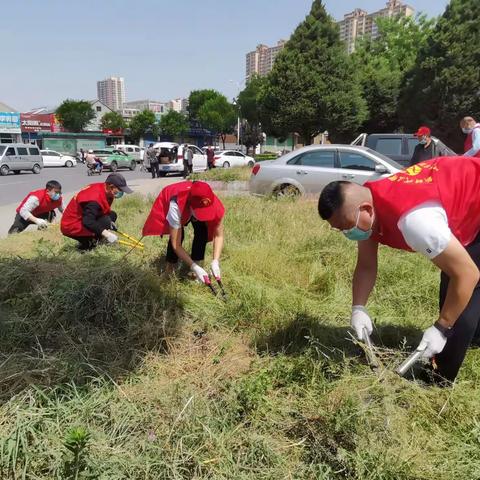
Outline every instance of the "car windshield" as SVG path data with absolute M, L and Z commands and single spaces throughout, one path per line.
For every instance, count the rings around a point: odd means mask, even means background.
M 401 165 L 383 154 L 377 151 L 375 151 L 370 148 L 366 148 L 365 150 L 367 151 L 375 157 L 381 159 L 390 165 L 397 169 L 402 170 L 406 168 Z

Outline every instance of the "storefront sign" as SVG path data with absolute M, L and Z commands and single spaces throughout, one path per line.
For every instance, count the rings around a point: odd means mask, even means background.
M 53 131 L 54 125 L 54 114 L 37 114 L 21 113 L 21 132 L 26 132 Z
M 20 121 L 20 113 L 0 112 L 0 133 L 21 134 Z

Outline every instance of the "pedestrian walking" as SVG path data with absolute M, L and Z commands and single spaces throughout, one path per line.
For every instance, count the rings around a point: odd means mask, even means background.
M 211 264 L 211 270 L 217 280 L 221 280 L 221 275 L 219 263 L 224 241 L 223 219 L 225 212 L 224 206 L 207 183 L 199 181 L 184 181 L 164 187 L 154 203 L 143 228 L 143 236 L 158 236 L 169 235 L 166 257 L 168 273 L 173 273 L 180 258 L 190 268 L 200 282 L 209 283 L 209 276 L 202 266 L 204 259 L 207 242 L 213 242 L 213 260 Z M 191 252 L 190 256 L 183 247 L 184 229 L 188 224 L 192 225 L 194 233 Z
M 96 247 L 101 239 L 111 244 L 118 242 L 118 237 L 113 233 L 114 223 L 117 219 L 117 213 L 110 209 L 113 201 L 122 198 L 124 193 L 133 193 L 122 174 L 112 173 L 107 178 L 105 183 L 94 183 L 84 188 L 74 196 L 67 206 L 61 220 L 61 231 L 63 235 L 78 241 L 80 250 L 90 250 Z
M 186 178 L 191 174 L 193 173 L 193 153 L 191 149 L 189 148 L 188 144 L 185 144 L 183 150 L 183 158 L 184 170 L 183 177 Z
M 153 144 L 151 143 L 145 154 L 145 157 L 150 168 L 152 179 L 160 177 L 159 160 L 157 156 L 157 154 L 154 148 L 153 149 Z
M 208 146 L 206 153 L 207 157 L 207 161 L 208 169 L 216 168 L 215 167 L 215 155 L 213 147 L 211 146 L 212 145 Z
M 460 123 L 461 128 L 463 133 L 467 135 L 465 140 L 464 147 L 464 152 L 463 156 L 476 157 L 480 157 L 480 124 L 477 123 L 473 117 L 467 116 L 462 119 Z
M 476 212 L 480 212 L 480 158 L 440 157 L 412 166 L 406 170 L 381 180 L 368 182 L 362 186 L 351 182 L 338 181 L 328 184 L 321 193 L 318 205 L 319 215 L 334 228 L 340 230 L 347 238 L 358 242 L 358 256 L 352 284 L 353 294 L 351 324 L 358 338 L 364 340 L 364 330 L 372 334 L 372 321 L 365 307 L 377 277 L 377 253 L 379 244 L 402 250 L 420 252 L 441 270 L 439 294 L 440 313 L 434 324 L 425 331 L 417 350 L 422 350 L 424 358 L 432 358 L 432 367 L 436 373 L 435 377 L 453 382 L 463 362 L 467 350 L 471 343 L 480 341 L 480 290 L 478 286 L 480 275 L 480 217 Z
M 37 225 L 38 229 L 45 229 L 53 220 L 56 216 L 55 209 L 62 213 L 64 210 L 62 195 L 62 188 L 60 183 L 56 180 L 52 180 L 47 182 L 44 189 L 36 190 L 31 192 L 25 197 L 17 208 L 14 221 L 7 234 L 19 233 L 25 230 L 28 226 L 33 224 Z

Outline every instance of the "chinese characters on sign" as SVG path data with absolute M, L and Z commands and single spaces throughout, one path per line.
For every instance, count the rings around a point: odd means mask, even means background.
M 17 134 L 21 133 L 20 122 L 20 113 L 4 112 L 0 112 L 0 133 L 8 133 Z

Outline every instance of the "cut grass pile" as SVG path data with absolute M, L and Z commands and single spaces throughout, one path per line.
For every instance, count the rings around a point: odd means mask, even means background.
M 15 236 L 0 243 L 0 478 L 193 479 L 366 479 L 371 480 L 480 479 L 480 438 L 479 351 L 470 351 L 457 384 L 451 389 L 428 388 L 405 380 L 388 371 L 372 372 L 347 334 L 350 299 L 350 277 L 355 259 L 355 246 L 320 223 L 314 202 L 266 200 L 246 197 L 226 197 L 226 245 L 222 265 L 229 301 L 217 299 L 205 288 L 185 280 L 169 281 L 158 274 L 167 239 L 145 238 L 145 252 L 103 247 L 82 256 L 54 229 Z M 381 249 L 379 280 L 369 308 L 376 320 L 375 342 L 399 353 L 384 357 L 388 366 L 401 361 L 403 345 L 416 346 L 423 328 L 431 323 L 436 314 L 437 272 L 420 257 Z M 118 201 L 119 225 L 122 230 L 137 236 L 150 205 L 138 196 Z
M 200 173 L 194 173 L 191 177 L 192 180 L 215 181 L 231 182 L 234 181 L 248 181 L 250 178 L 252 169 L 249 167 L 233 167 L 231 168 L 216 168 Z

